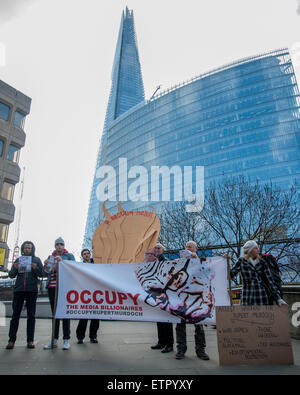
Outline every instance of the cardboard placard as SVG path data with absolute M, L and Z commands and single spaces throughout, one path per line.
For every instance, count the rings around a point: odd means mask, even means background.
M 288 315 L 288 306 L 280 306 L 216 306 L 216 322 L 220 365 L 269 365 L 294 364 L 290 335 L 290 331 Z

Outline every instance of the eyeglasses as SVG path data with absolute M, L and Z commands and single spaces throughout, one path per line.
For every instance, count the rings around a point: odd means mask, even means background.
M 62 243 L 58 243 L 55 245 L 59 245 L 64 246 L 64 244 Z

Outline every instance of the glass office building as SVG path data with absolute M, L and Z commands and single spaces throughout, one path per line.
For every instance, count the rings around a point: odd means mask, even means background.
M 205 187 L 213 181 L 218 181 L 225 176 L 234 176 L 243 175 L 254 181 L 272 182 L 284 187 L 300 179 L 300 101 L 299 92 L 290 55 L 288 49 L 283 49 L 241 60 L 206 73 L 171 88 L 145 101 L 139 60 L 135 37 L 132 12 L 127 10 L 122 19 L 112 77 L 112 87 L 103 135 L 98 155 L 87 220 L 84 245 L 89 246 L 94 230 L 98 223 L 102 205 L 97 196 L 97 188 L 101 180 L 97 171 L 101 165 L 109 165 L 115 169 L 117 189 L 116 200 L 106 202 L 106 206 L 112 214 L 116 213 L 118 200 L 122 200 L 119 193 L 129 186 L 131 181 L 119 174 L 119 158 L 127 158 L 127 170 L 135 166 L 142 166 L 149 170 L 148 191 L 150 190 L 151 166 L 178 166 L 182 169 L 186 166 L 204 166 Z M 161 203 L 152 201 L 150 191 L 148 197 L 137 201 L 128 200 L 122 203 L 125 210 L 138 209 L 149 209 L 149 205 L 157 205 Z M 172 201 L 176 188 L 174 179 L 170 185 Z M 128 45 L 130 50 L 123 49 Z M 129 79 L 124 78 L 125 73 Z

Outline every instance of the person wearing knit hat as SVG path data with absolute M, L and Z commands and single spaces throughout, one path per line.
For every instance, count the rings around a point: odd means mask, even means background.
M 65 244 L 64 240 L 60 237 L 59 238 L 55 240 L 55 245 L 54 246 L 56 249 L 56 246 L 60 244 L 64 246 Z
M 271 297 L 280 306 L 281 306 L 287 303 L 282 299 L 274 282 L 270 271 L 264 259 L 260 254 L 259 245 L 253 240 L 248 240 L 243 247 L 243 254 L 232 268 L 231 271 L 231 278 L 233 278 L 240 274 L 242 282 L 242 290 L 241 305 L 269 305 Z
M 71 260 L 75 261 L 74 255 L 68 252 L 65 248 L 65 244 L 64 240 L 59 236 L 55 241 L 55 249 L 49 257 L 45 260 L 44 265 L 44 275 L 48 278 L 46 286 L 48 290 L 48 295 L 51 308 L 53 314 L 54 314 L 55 292 L 57 284 L 56 279 L 56 272 L 57 266 L 61 260 Z M 67 351 L 70 347 L 69 339 L 70 339 L 70 319 L 63 319 L 63 349 Z M 59 332 L 60 320 L 56 318 L 55 323 L 54 342 L 44 346 L 44 349 L 51 349 L 53 345 L 53 347 L 57 347 Z M 46 271 L 47 267 L 54 261 L 55 263 L 50 272 Z

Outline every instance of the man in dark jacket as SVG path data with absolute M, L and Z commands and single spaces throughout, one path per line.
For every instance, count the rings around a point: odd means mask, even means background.
M 78 340 L 78 344 L 83 344 L 83 340 L 84 340 L 87 327 L 88 320 L 86 319 L 80 319 L 76 331 L 77 338 Z M 100 320 L 96 319 L 92 319 L 90 323 L 89 332 L 89 336 L 91 343 L 97 344 L 98 343 L 97 336 L 97 332 L 99 328 Z M 81 255 L 83 259 L 83 263 L 94 263 L 93 258 L 92 260 L 90 252 L 88 249 L 84 249 L 81 251 Z
M 27 348 L 34 348 L 35 313 L 36 309 L 36 303 L 38 291 L 38 277 L 42 277 L 43 267 L 40 258 L 35 256 L 35 247 L 33 243 L 29 241 L 25 241 L 21 247 L 21 256 L 30 257 L 29 262 L 29 266 L 27 271 L 21 271 L 22 258 L 17 258 L 14 263 L 9 273 L 9 278 L 16 278 L 14 289 L 14 294 L 12 306 L 13 310 L 12 318 L 10 322 L 9 337 L 9 341 L 6 349 L 13 349 L 18 329 L 20 316 L 23 308 L 24 301 L 26 301 L 27 313 Z
M 167 353 L 173 351 L 174 338 L 173 335 L 173 327 L 172 323 L 161 322 L 157 322 L 158 342 L 156 345 L 150 347 L 153 349 L 160 349 L 162 353 Z M 161 243 L 157 243 L 154 248 L 157 258 L 160 262 L 166 260 L 166 259 L 163 254 L 164 252 L 164 248 Z

